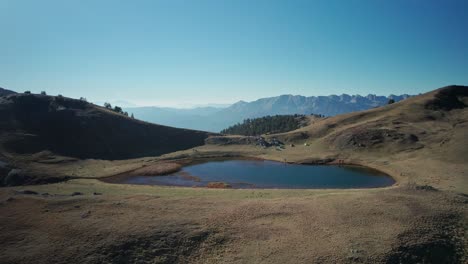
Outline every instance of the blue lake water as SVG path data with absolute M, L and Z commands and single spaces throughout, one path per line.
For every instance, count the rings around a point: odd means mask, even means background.
M 179 171 L 172 174 L 161 176 L 133 176 L 125 179 L 119 183 L 133 184 L 202 187 L 211 182 L 221 182 L 229 184 L 233 188 L 290 188 L 294 189 L 301 188 L 309 189 L 330 188 L 371 188 L 389 186 L 395 182 L 391 177 L 375 170 L 357 166 L 305 165 L 280 163 L 280 162 L 256 160 L 226 160 L 222 161 L 211 161 L 192 165 L 184 167 Z

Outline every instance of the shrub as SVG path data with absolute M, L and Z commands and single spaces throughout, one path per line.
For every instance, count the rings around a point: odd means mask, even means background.
M 105 104 L 104 102 L 104 107 L 117 113 L 122 114 L 126 116 L 128 116 L 128 112 L 124 112 L 122 108 L 118 106 L 111 107 L 113 106 L 111 104 L 106 102 Z
M 118 106 L 114 106 L 114 107 L 113 111 L 117 113 L 122 113 L 123 114 L 122 108 Z

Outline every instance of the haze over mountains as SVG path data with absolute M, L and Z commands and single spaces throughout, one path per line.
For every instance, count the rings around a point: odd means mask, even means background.
M 399 95 L 380 96 L 372 94 L 366 96 L 342 94 L 342 95 L 317 96 L 285 95 L 273 97 L 263 98 L 250 102 L 240 101 L 229 106 L 212 104 L 210 105 L 191 108 L 176 108 L 151 106 L 135 107 L 130 103 L 124 100 L 116 101 L 111 101 L 112 105 L 117 105 L 123 107 L 129 114 L 133 113 L 137 119 L 157 124 L 169 126 L 213 132 L 218 132 L 247 118 L 255 118 L 270 115 L 305 114 L 318 114 L 328 116 L 333 116 L 346 113 L 365 110 L 387 104 L 389 99 L 393 99 L 396 103 L 411 96 L 407 94 Z M 13 94 L 16 92 L 6 89 L 0 88 L 0 96 L 5 95 Z M 100 101 L 95 104 L 102 105 Z
M 146 121 L 159 124 L 177 127 L 216 132 L 242 121 L 247 118 L 253 118 L 271 115 L 298 114 L 319 114 L 327 116 L 332 116 L 340 114 L 369 109 L 387 104 L 389 99 L 393 99 L 397 102 L 405 99 L 411 96 L 406 94 L 400 95 L 381 96 L 370 94 L 366 96 L 342 94 L 343 95 L 318 96 L 284 95 L 273 97 L 263 98 L 250 102 L 240 101 L 226 108 L 212 107 L 201 107 L 190 109 L 182 109 L 163 107 L 126 107 L 125 111 L 134 114 L 136 118 Z

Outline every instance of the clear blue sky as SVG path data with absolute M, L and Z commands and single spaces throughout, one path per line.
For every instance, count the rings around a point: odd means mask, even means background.
M 449 84 L 468 84 L 468 1 L 388 0 L 295 1 L 212 0 L 123 1 L 113 0 L 0 0 L 0 86 L 17 91 L 41 91 L 73 97 L 83 96 L 95 101 L 114 100 L 120 99 L 142 104 L 174 105 L 234 102 L 284 94 L 321 95 L 348 93 L 353 94 L 421 93 Z

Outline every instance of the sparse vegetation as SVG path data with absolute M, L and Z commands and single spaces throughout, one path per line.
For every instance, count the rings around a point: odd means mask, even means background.
M 267 133 L 278 133 L 291 131 L 299 128 L 305 124 L 305 115 L 283 115 L 267 116 L 259 118 L 251 119 L 245 119 L 244 121 L 221 131 L 221 133 L 226 134 L 231 134 L 251 136 L 259 135 Z
M 117 113 L 122 113 L 123 115 L 123 111 L 122 108 L 118 106 L 114 106 L 113 111 Z
M 456 108 L 468 100 L 460 88 L 431 93 L 389 107 L 317 120 L 310 116 L 311 125 L 298 131 L 271 136 L 258 137 L 207 135 L 197 139 L 195 131 L 180 130 L 122 118 L 95 106 L 75 99 L 21 94 L 2 98 L 0 105 L 2 146 L 9 159 L 0 158 L 0 181 L 6 185 L 33 184 L 37 185 L 0 188 L 0 201 L 2 212 L 0 223 L 3 228 L 0 237 L 3 250 L 2 261 L 6 263 L 78 263 L 84 259 L 91 263 L 139 262 L 143 263 L 214 262 L 262 262 L 279 263 L 304 261 L 330 263 L 466 263 L 466 244 L 465 233 L 467 192 L 464 177 L 467 169 L 465 156 L 467 108 Z M 174 187 L 112 184 L 109 176 L 148 176 L 176 170 L 190 163 L 207 159 L 248 158 L 307 164 L 355 163 L 391 173 L 398 184 L 390 188 L 341 190 L 279 189 L 247 189 L 229 190 L 226 183 L 212 181 L 207 188 L 178 188 Z M 261 148 L 258 141 L 284 141 L 284 147 Z M 427 120 L 425 113 L 435 116 L 439 114 L 452 118 Z M 68 111 L 50 111 L 55 105 Z M 57 184 L 52 183 L 66 178 L 70 180 Z M 258 242 L 265 245 L 251 250 Z M 427 151 L 439 148 L 445 151 Z
M 118 106 L 111 107 L 113 106 L 110 103 L 106 102 L 105 101 L 104 106 L 105 108 L 111 110 L 115 112 L 123 115 L 128 116 L 128 112 L 124 112 L 122 108 Z
M 326 115 L 318 114 L 311 113 L 311 117 L 312 116 L 320 118 L 324 118 L 325 116 Z
M 450 86 L 436 94 L 434 98 L 426 103 L 426 108 L 433 110 L 444 110 L 448 111 L 454 109 L 462 109 L 467 107 L 466 100 L 461 99 L 468 96 L 468 89 L 464 86 Z
M 395 101 L 394 99 L 389 99 L 388 102 L 388 104 L 392 104 L 396 102 Z

